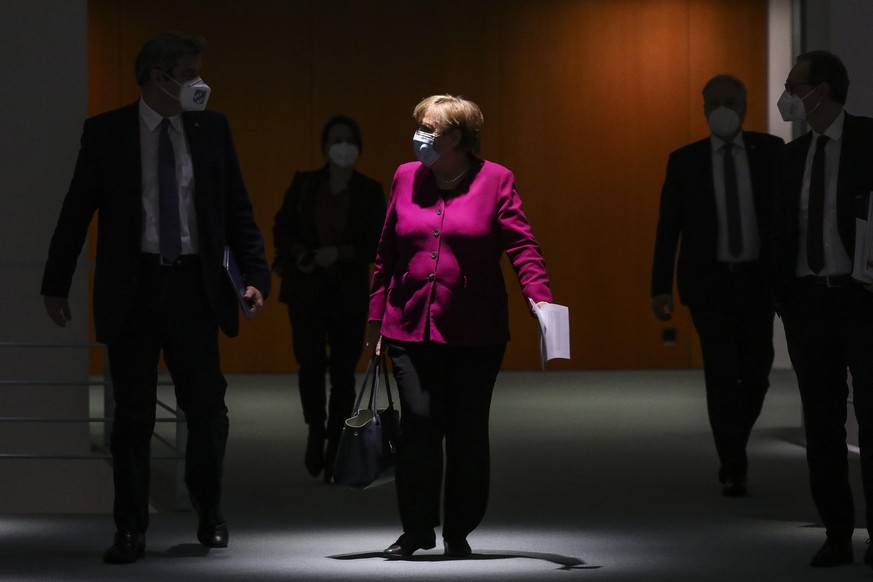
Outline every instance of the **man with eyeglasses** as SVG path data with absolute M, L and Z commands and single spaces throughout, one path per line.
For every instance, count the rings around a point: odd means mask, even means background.
M 805 121 L 812 130 L 785 146 L 774 212 L 772 285 L 778 310 L 783 320 L 791 360 L 795 370 L 802 402 L 812 497 L 826 529 L 826 540 L 810 561 L 812 567 L 836 566 L 853 562 L 854 503 L 850 487 L 845 425 L 847 417 L 847 367 L 852 375 L 854 409 L 858 426 L 867 532 L 873 532 L 873 389 L 873 286 L 853 278 L 856 248 L 856 218 L 866 218 L 873 181 L 873 119 L 849 114 L 844 108 L 850 79 L 840 58 L 824 50 L 800 54 L 789 74 L 778 105 L 784 121 Z M 864 562 L 873 565 L 873 549 L 866 549 Z
M 688 306 L 700 340 L 703 357 L 708 415 L 719 460 L 718 476 L 724 496 L 739 497 L 747 495 L 747 444 L 766 397 L 774 351 L 772 339 L 774 312 L 763 269 L 775 183 L 775 168 L 783 141 L 776 136 L 741 129 L 746 113 L 747 89 L 739 79 L 729 75 L 717 75 L 703 87 L 703 110 L 712 135 L 671 153 L 662 192 L 652 272 L 652 309 L 658 320 L 671 320 L 674 269 L 681 301 Z

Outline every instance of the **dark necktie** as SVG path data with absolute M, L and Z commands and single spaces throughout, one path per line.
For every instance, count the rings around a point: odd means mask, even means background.
M 161 123 L 158 147 L 159 218 L 159 244 L 161 257 L 167 262 L 174 262 L 181 255 L 181 240 L 179 202 L 174 152 L 169 133 L 170 120 L 165 117 Z
M 825 177 L 825 147 L 829 138 L 823 134 L 817 138 L 816 149 L 813 158 L 809 190 L 807 237 L 807 255 L 809 268 L 817 274 L 824 268 L 824 261 L 823 229 L 824 219 Z
M 728 246 L 730 255 L 735 258 L 739 257 L 743 251 L 743 246 L 739 197 L 735 164 L 732 152 L 732 143 L 727 143 L 723 146 L 724 158 L 723 169 L 726 203 Z

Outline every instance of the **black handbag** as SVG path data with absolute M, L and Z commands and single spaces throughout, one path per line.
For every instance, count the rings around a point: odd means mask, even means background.
M 336 456 L 331 483 L 357 489 L 363 489 L 393 481 L 397 441 L 400 432 L 399 413 L 394 407 L 387 368 L 384 355 L 373 356 L 368 365 L 361 388 L 352 411 L 353 416 L 345 421 Z M 384 379 L 388 403 L 388 407 L 381 410 L 377 409 L 380 378 L 380 370 Z M 362 401 L 369 389 L 368 407 L 361 408 Z

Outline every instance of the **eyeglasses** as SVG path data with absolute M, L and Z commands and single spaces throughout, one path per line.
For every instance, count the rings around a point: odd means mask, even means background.
M 808 82 L 798 82 L 792 83 L 786 82 L 784 86 L 786 91 L 790 95 L 794 95 L 794 87 L 801 86 L 812 86 L 816 83 Z

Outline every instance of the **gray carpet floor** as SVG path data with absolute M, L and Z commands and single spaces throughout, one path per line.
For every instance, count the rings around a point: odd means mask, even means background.
M 825 538 L 810 499 L 802 438 L 800 408 L 792 371 L 773 371 L 771 390 L 750 445 L 750 496 L 740 499 L 722 498 L 716 476 L 717 463 L 706 417 L 701 370 L 674 371 L 506 372 L 499 377 L 492 408 L 492 492 L 487 518 L 469 538 L 475 555 L 467 560 L 446 560 L 438 549 L 418 553 L 410 559 L 387 560 L 378 553 L 400 534 L 392 484 L 361 492 L 329 487 L 305 474 L 302 463 L 305 431 L 292 375 L 230 376 L 231 435 L 227 453 L 224 509 L 232 532 L 229 549 L 206 551 L 195 542 L 193 513 L 168 509 L 172 495 L 156 496 L 145 559 L 128 566 L 106 566 L 99 559 L 111 539 L 113 527 L 109 511 L 92 514 L 0 514 L 0 577 L 1 581 L 100 580 L 301 580 L 324 581 L 378 580 L 745 581 L 870 580 L 873 570 L 861 563 L 867 532 L 858 528 L 855 536 L 856 564 L 825 570 L 809 568 L 808 560 Z M 850 468 L 857 499 L 860 492 L 859 466 L 853 459 Z

